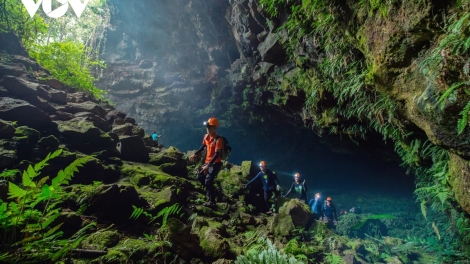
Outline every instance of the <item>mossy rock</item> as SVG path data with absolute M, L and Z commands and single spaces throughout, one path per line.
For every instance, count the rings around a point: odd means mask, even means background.
M 0 139 L 10 139 L 14 136 L 16 128 L 15 130 L 15 127 L 11 124 L 13 123 L 3 120 L 0 119 Z
M 179 220 L 175 218 L 168 218 L 165 228 L 160 229 L 162 240 L 171 242 L 171 248 L 182 258 L 189 261 L 193 257 L 197 257 L 201 256 L 202 249 L 199 244 L 197 237 L 191 233 L 189 229 L 184 223 Z
M 171 206 L 176 203 L 180 200 L 177 191 L 176 187 L 167 187 L 160 191 L 154 189 L 146 188 L 142 188 L 138 190 L 139 193 L 146 201 L 152 208 L 151 212 L 157 213 L 161 210 L 166 207 Z
M 119 243 L 120 237 L 118 231 L 113 231 L 107 230 L 109 231 L 99 231 L 90 235 L 81 242 L 81 247 L 85 249 L 100 250 L 104 250 L 115 246 Z
M 148 185 L 152 186 L 156 188 L 160 188 L 173 185 L 178 186 L 189 186 L 190 184 L 187 180 L 177 177 L 173 176 L 161 171 L 158 167 L 151 164 L 139 163 L 127 164 L 125 163 L 121 168 L 121 172 L 124 177 L 128 177 L 130 182 L 137 186 L 141 186 Z
M 227 170 L 221 170 L 218 175 L 216 179 L 216 181 L 220 183 L 220 187 L 222 188 L 222 193 L 230 199 L 232 200 L 233 198 L 237 199 L 239 195 L 243 194 L 243 188 L 244 180 L 242 176 L 231 171 Z
M 226 240 L 219 234 L 218 230 L 214 228 L 203 226 L 198 233 L 199 238 L 201 247 L 205 257 L 209 257 L 213 259 L 218 259 L 226 257 L 231 255 L 230 246 Z
M 150 154 L 150 158 L 149 163 L 158 166 L 167 163 L 171 163 L 183 160 L 184 154 L 176 148 L 172 146 L 169 147 L 169 148 L 162 151 L 156 154 Z
M 128 238 L 123 240 L 122 240 L 114 247 L 108 250 L 108 254 L 102 257 L 105 263 L 133 263 L 128 260 L 137 261 L 141 261 L 148 260 L 148 261 L 157 255 L 160 249 L 164 246 L 165 242 L 161 241 L 149 241 L 146 239 L 140 239 Z

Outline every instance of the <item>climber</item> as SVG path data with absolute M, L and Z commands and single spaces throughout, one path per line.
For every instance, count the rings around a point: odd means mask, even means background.
M 207 134 L 203 137 L 202 146 L 189 158 L 192 162 L 196 157 L 200 153 L 206 148 L 206 155 L 205 162 L 202 166 L 198 173 L 198 178 L 201 183 L 206 189 L 206 193 L 208 200 L 204 205 L 209 207 L 213 207 L 216 205 L 215 200 L 215 189 L 214 182 L 215 178 L 221 169 L 222 165 L 221 156 L 221 151 L 223 147 L 223 143 L 222 140 L 215 140 L 217 136 L 216 132 L 219 125 L 218 119 L 211 117 L 208 121 L 203 123 L 206 126 Z
M 277 213 L 277 203 L 276 198 L 280 190 L 280 185 L 277 177 L 275 173 L 267 168 L 267 165 L 265 161 L 261 161 L 259 165 L 261 171 L 250 181 L 243 186 L 247 187 L 259 178 L 263 184 L 264 196 L 264 200 L 266 205 L 268 209 L 265 214 L 272 214 L 273 210 L 271 210 L 271 205 L 270 200 L 274 193 L 275 204 L 274 205 L 274 209 Z
M 306 203 L 307 198 L 306 195 L 307 190 L 305 186 L 305 179 L 301 184 L 300 179 L 300 175 L 299 173 L 295 173 L 294 176 L 294 181 L 291 186 L 288 192 L 284 195 L 283 196 L 284 198 L 288 196 L 293 190 L 295 190 L 296 196 L 296 198 L 305 203 Z
M 337 219 L 336 208 L 334 205 L 331 197 L 327 197 L 322 207 L 323 219 L 329 229 L 334 229 L 337 225 Z
M 320 198 L 321 198 L 320 193 L 316 193 L 314 199 L 310 199 L 309 203 L 308 204 L 311 208 L 312 212 L 314 212 L 314 218 L 315 220 L 319 220 L 321 216 L 322 212 L 322 206 Z
M 156 133 L 158 132 L 154 131 L 153 132 L 151 136 L 153 141 L 156 142 L 156 143 L 158 147 L 159 142 L 158 144 L 158 138 L 159 138 L 162 136 Z

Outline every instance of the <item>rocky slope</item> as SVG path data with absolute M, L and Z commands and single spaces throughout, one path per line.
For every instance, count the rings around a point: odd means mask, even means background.
M 201 205 L 205 199 L 204 191 L 193 177 L 192 171 L 198 164 L 188 164 L 184 154 L 173 147 L 166 148 L 154 144 L 135 121 L 105 102 L 93 99 L 86 94 L 66 86 L 54 79 L 34 61 L 27 57 L 14 35 L 0 34 L 1 44 L 0 71 L 0 128 L 1 158 L 0 169 L 14 169 L 25 170 L 29 164 L 34 164 L 45 158 L 48 153 L 61 149 L 61 155 L 51 160 L 41 172 L 41 176 L 54 175 L 79 157 L 92 156 L 74 175 L 60 200 L 61 216 L 56 222 L 64 222 L 60 229 L 68 239 L 82 227 L 91 222 L 97 223 L 87 232 L 85 237 L 64 261 L 75 263 L 116 263 L 167 262 L 176 261 L 180 263 L 232 263 L 237 256 L 249 253 L 248 248 L 260 252 L 260 247 L 274 254 L 282 249 L 287 254 L 301 258 L 306 262 L 328 261 L 328 256 L 342 256 L 347 263 L 366 263 L 383 258 L 389 262 L 398 263 L 409 258 L 426 263 L 421 254 L 411 247 L 399 247 L 403 242 L 398 239 L 390 239 L 385 242 L 390 247 L 397 247 L 395 253 L 385 256 L 378 250 L 372 252 L 368 250 L 374 242 L 362 240 L 352 240 L 332 234 L 323 223 L 312 221 L 313 215 L 308 207 L 297 200 L 279 199 L 280 212 L 270 216 L 260 213 L 264 211 L 257 185 L 248 191 L 242 187 L 256 172 L 249 161 L 237 165 L 226 163 L 217 180 L 217 208 L 206 208 Z M 4 202 L 13 202 L 7 195 L 7 180 L 22 186 L 26 182 L 19 175 L 0 181 L 0 199 Z M 342 233 L 352 232 L 346 225 L 352 226 L 368 218 L 360 216 L 346 220 Z M 20 258 L 27 252 L 18 247 L 12 255 L 1 255 L 4 260 Z M 34 241 L 35 237 L 29 237 L 31 229 L 16 238 Z M 405 224 L 403 219 L 388 222 L 389 227 Z M 135 216 L 137 206 L 146 212 L 139 217 Z M 309 229 L 310 233 L 304 232 L 303 228 Z M 266 242 L 268 237 L 274 244 Z M 172 214 L 168 208 L 173 208 Z

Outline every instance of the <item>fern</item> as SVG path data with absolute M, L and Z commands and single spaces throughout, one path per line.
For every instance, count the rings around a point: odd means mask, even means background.
M 468 115 L 470 111 L 470 101 L 469 101 L 464 108 L 460 113 L 461 117 L 458 121 L 458 125 L 457 130 L 458 128 L 458 134 L 461 134 L 467 125 L 468 123 Z
M 299 264 L 304 262 L 299 261 L 293 256 L 289 257 L 286 255 L 281 253 L 277 250 L 269 239 L 266 239 L 265 249 L 261 251 L 254 251 L 247 254 L 238 256 L 236 260 L 235 259 L 235 264 L 263 264 L 267 263 L 288 264 Z
M 177 215 L 182 218 L 183 214 L 180 214 L 181 210 L 182 208 L 184 208 L 177 203 L 170 206 L 166 207 L 161 210 L 155 217 L 151 214 L 144 211 L 144 209 L 140 208 L 137 207 L 133 205 L 134 210 L 130 217 L 130 219 L 135 219 L 139 218 L 142 214 L 150 218 L 149 224 L 150 223 L 154 221 L 158 218 L 162 216 L 163 216 L 162 222 L 162 226 L 160 227 L 164 228 L 166 226 L 167 218 L 172 215 Z
M 439 241 L 441 238 L 439 231 L 435 223 L 436 222 L 432 222 L 432 227 L 434 231 L 438 238 Z
M 426 202 L 423 200 L 420 205 L 421 211 L 425 219 L 427 219 L 427 211 Z

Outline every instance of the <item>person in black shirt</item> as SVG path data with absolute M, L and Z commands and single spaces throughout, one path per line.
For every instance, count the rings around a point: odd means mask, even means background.
M 253 179 L 244 185 L 244 187 L 246 187 L 253 183 L 253 182 L 259 178 L 261 181 L 263 185 L 264 195 L 264 200 L 266 205 L 268 209 L 267 214 L 272 214 L 271 207 L 270 199 L 273 193 L 274 192 L 277 196 L 277 193 L 280 189 L 280 187 L 278 179 L 275 173 L 267 168 L 266 162 L 265 161 L 261 161 L 259 165 L 259 166 L 261 170 Z
M 289 190 L 285 195 L 283 195 L 284 198 L 288 196 L 292 191 L 295 191 L 296 196 L 294 197 L 296 198 L 305 203 L 306 203 L 307 198 L 306 194 L 307 192 L 307 190 L 305 186 L 305 179 L 301 184 L 300 179 L 300 175 L 299 173 L 295 173 L 294 177 L 294 181 Z
M 333 229 L 337 226 L 337 217 L 336 208 L 333 203 L 331 197 L 327 197 L 323 205 L 322 210 L 324 218 L 324 220 L 326 223 L 328 228 Z

